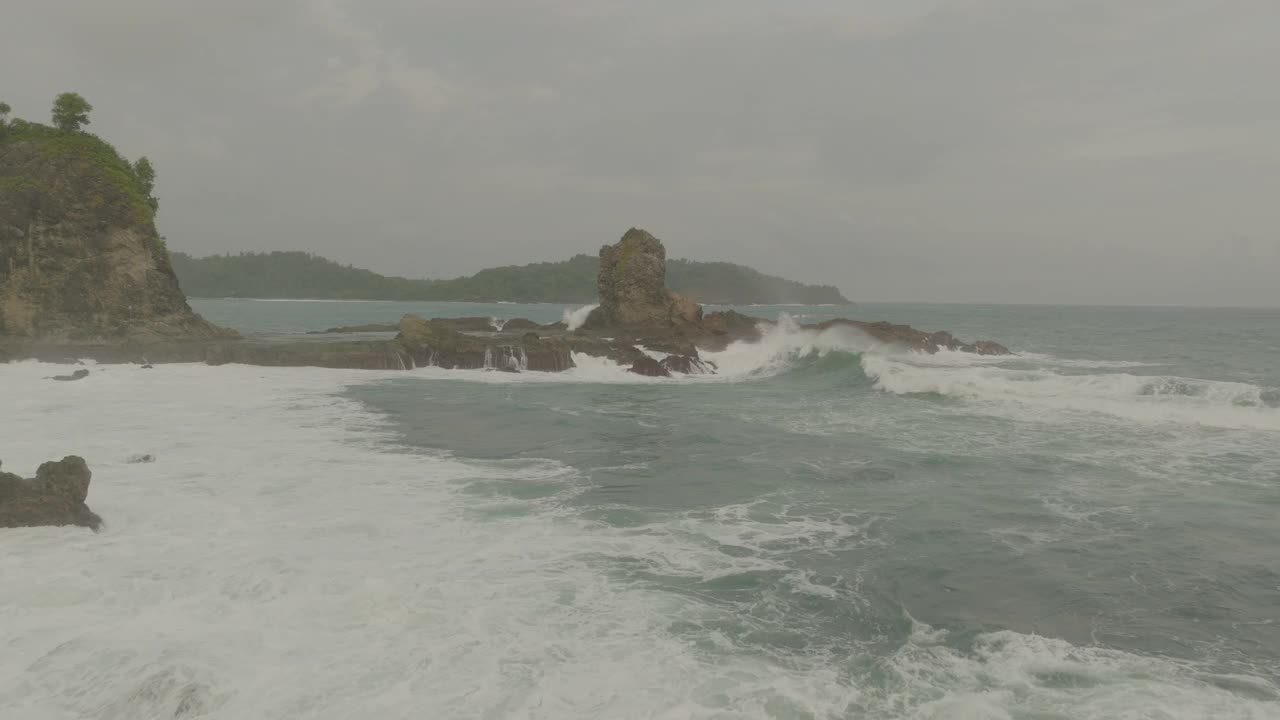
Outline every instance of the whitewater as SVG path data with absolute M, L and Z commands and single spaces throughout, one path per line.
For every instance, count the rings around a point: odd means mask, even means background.
M 0 718 L 281 718 L 1280 718 L 1280 560 L 1280 406 L 1270 347 L 1280 348 L 1280 314 L 1148 317 L 1140 328 L 1181 327 L 1179 341 L 1137 338 L 1086 310 L 1073 317 L 1092 337 L 1049 338 L 1034 309 L 968 309 L 969 329 L 944 309 L 884 309 L 937 315 L 908 321 L 1001 339 L 1021 352 L 1005 358 L 900 353 L 847 329 L 807 332 L 787 317 L 834 310 L 785 307 L 763 341 L 706 354 L 721 373 L 664 380 L 637 377 L 606 361 L 577 356 L 579 367 L 563 375 L 429 369 L 394 372 L 186 365 L 97 367 L 80 383 L 46 382 L 66 367 L 27 362 L 0 365 L 0 455 L 5 470 L 28 474 L 44 460 L 79 453 L 95 472 L 88 503 L 107 523 L 100 534 L 60 527 L 0 531 Z M 296 332 L 349 323 L 324 304 L 212 303 L 253 327 Z M 573 308 L 508 306 L 484 315 L 585 317 Z M 1234 327 L 1254 341 L 1224 354 L 1221 333 Z

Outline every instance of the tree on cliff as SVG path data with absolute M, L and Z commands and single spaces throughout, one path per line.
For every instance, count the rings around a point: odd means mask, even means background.
M 154 168 L 148 158 L 143 156 L 136 161 L 133 166 L 134 172 L 140 183 L 147 202 L 154 214 L 158 209 L 158 199 L 154 197 L 153 193 L 155 180 L 156 176 Z
M 52 111 L 52 123 L 61 130 L 69 132 L 79 131 L 82 126 L 89 124 L 88 113 L 92 111 L 93 107 L 83 96 L 73 92 L 65 92 L 56 97 Z

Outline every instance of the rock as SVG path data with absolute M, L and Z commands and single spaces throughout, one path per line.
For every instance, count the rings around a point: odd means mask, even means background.
M 29 123 L 25 130 L 0 141 L 0 275 L 0 338 L 26 342 L 99 344 L 142 343 L 180 339 L 213 339 L 235 337 L 235 333 L 212 325 L 191 310 L 171 268 L 168 252 L 154 226 L 153 215 L 125 160 L 99 138 L 83 133 L 66 133 Z
M 332 327 L 322 331 L 308 331 L 308 335 L 331 334 L 367 333 L 376 332 L 396 332 L 398 329 L 397 325 L 391 324 L 364 324 L 362 325 L 342 326 Z
M 151 454 L 141 454 L 130 456 L 126 461 L 127 463 L 134 464 L 146 464 L 155 462 L 155 456 Z
M 689 298 L 669 290 L 668 295 L 670 302 L 670 324 L 676 327 L 698 328 L 701 324 L 703 319 L 703 307 Z
M 67 456 L 60 461 L 44 463 L 38 468 L 35 479 L 25 480 L 11 473 L 0 472 L 0 528 L 75 525 L 98 530 L 102 520 L 85 505 L 92 472 L 83 459 L 77 456 Z
M 514 318 L 506 321 L 503 326 L 504 331 L 533 330 L 541 328 L 539 324 L 524 318 Z
M 522 337 L 523 340 L 528 341 L 537 341 L 541 339 L 537 332 L 526 332 Z
M 444 327 L 460 332 L 494 332 L 501 323 L 494 318 L 473 316 L 473 317 L 439 318 L 434 318 L 430 320 L 433 326 Z
M 574 367 L 571 346 L 564 339 L 540 338 L 529 332 L 519 339 L 487 333 L 483 335 L 470 335 L 453 329 L 454 321 L 447 319 L 425 320 L 415 315 L 410 314 L 402 318 L 395 344 L 411 358 L 411 363 L 418 366 L 433 366 L 451 369 L 495 369 L 499 370 L 557 372 Z
M 763 321 L 759 318 L 748 316 L 738 312 L 730 310 L 707 314 L 703 320 L 702 326 L 705 331 L 715 335 L 725 335 L 744 336 L 751 335 L 758 336 L 758 328 Z
M 406 370 L 414 367 L 414 360 L 401 344 L 388 341 L 336 342 L 252 342 L 241 341 L 204 346 L 202 360 L 211 365 L 240 364 L 277 367 L 316 367 L 385 370 Z
M 398 339 L 407 342 L 427 342 L 434 338 L 432 324 L 423 318 L 413 314 L 405 314 L 398 323 Z
M 660 240 L 644 230 L 632 228 L 614 245 L 601 247 L 597 288 L 600 304 L 588 317 L 584 328 L 649 328 L 696 327 L 702 320 L 702 309 L 698 304 L 668 290 L 665 284 L 666 266 L 666 251 Z
M 670 377 L 670 372 L 657 360 L 648 356 L 644 356 L 637 359 L 629 369 L 629 372 L 648 377 Z
M 68 375 L 56 375 L 49 378 L 56 381 L 74 381 L 82 379 L 86 377 L 90 374 L 90 371 L 86 369 L 79 369 Z
M 988 340 L 983 340 L 975 342 L 971 345 L 964 346 L 960 349 L 971 352 L 981 355 L 1008 355 L 1012 353 L 1008 348 L 996 342 Z
M 691 375 L 714 374 L 716 369 L 714 364 L 689 355 L 669 355 L 660 362 L 662 367 L 668 374 L 677 373 Z

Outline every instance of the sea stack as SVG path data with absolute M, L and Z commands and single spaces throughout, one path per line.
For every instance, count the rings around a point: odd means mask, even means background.
M 74 345 L 142 344 L 161 341 L 225 339 L 236 334 L 210 324 L 191 310 L 172 270 L 168 253 L 153 223 L 154 210 L 132 167 L 110 145 L 91 135 L 28 123 L 11 128 L 0 144 L 0 342 L 11 344 Z
M 618 243 L 601 247 L 597 287 L 600 304 L 583 326 L 592 329 L 615 328 L 626 329 L 697 329 L 702 321 L 702 307 L 695 302 L 666 288 L 666 251 L 661 241 L 645 230 L 633 228 L 625 233 Z

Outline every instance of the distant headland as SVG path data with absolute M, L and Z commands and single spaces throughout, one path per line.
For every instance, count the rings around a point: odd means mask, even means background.
M 484 269 L 470 276 L 444 280 L 413 279 L 385 276 L 301 251 L 219 255 L 197 258 L 177 251 L 171 254 L 172 265 L 185 292 L 192 297 L 222 298 L 229 297 L 272 299 L 324 299 L 546 303 L 595 303 L 599 262 L 596 256 L 578 254 L 568 260 Z M 673 259 L 667 261 L 667 285 L 698 303 L 724 305 L 775 304 L 850 304 L 835 286 L 811 285 L 766 274 L 740 264 Z

